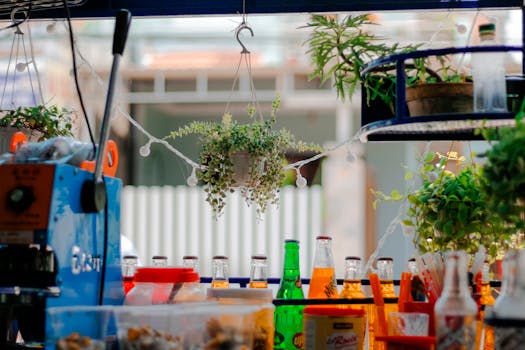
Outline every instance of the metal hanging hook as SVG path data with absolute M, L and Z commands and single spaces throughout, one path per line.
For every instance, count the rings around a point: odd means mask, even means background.
M 236 32 L 236 39 L 241 46 L 242 48 L 241 54 L 247 53 L 251 53 L 250 52 L 241 41 L 239 37 L 241 31 L 245 29 L 247 29 L 250 33 L 253 38 L 254 34 L 253 31 L 244 21 L 237 27 Z

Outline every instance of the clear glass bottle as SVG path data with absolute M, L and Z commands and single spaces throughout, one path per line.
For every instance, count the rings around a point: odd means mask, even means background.
M 309 286 L 308 299 L 327 298 L 336 298 L 338 294 L 337 285 L 335 277 L 335 268 L 332 250 L 332 239 L 330 236 L 322 235 L 316 237 L 316 244 L 313 269 Z
M 303 317 L 304 305 L 277 305 L 275 309 L 274 316 L 275 333 L 274 334 L 274 349 L 292 350 L 295 349 L 303 349 L 304 345 L 303 322 Z M 282 279 L 276 297 L 278 299 L 304 299 L 300 275 L 299 252 L 299 241 L 290 239 L 285 241 L 285 252 Z
M 167 267 L 168 265 L 168 260 L 167 256 L 160 255 L 156 255 L 152 257 L 152 266 L 155 267 Z
M 211 284 L 212 288 L 229 288 L 229 258 L 225 256 L 219 255 L 213 257 L 212 262 L 212 282 Z
M 268 283 L 267 278 L 268 272 L 267 257 L 264 255 L 251 255 L 250 271 L 250 275 L 249 288 L 268 288 Z
M 503 264 L 502 287 L 500 295 L 496 298 L 493 308 L 492 317 L 502 320 L 518 320 L 523 321 L 525 318 L 525 305 L 523 301 L 525 300 L 525 269 L 519 268 L 525 264 L 525 255 L 522 250 L 511 250 L 506 253 L 503 260 Z M 502 350 L 508 350 L 521 349 L 525 343 L 525 334 L 522 327 L 497 327 L 494 329 L 495 345 L 495 349 Z
M 450 251 L 447 255 L 445 269 L 445 278 L 443 292 L 435 304 L 436 338 L 437 350 L 461 349 L 470 350 L 474 350 L 476 345 L 476 323 L 478 312 L 478 308 L 476 303 L 470 293 L 468 284 L 467 263 L 467 254 L 463 251 Z
M 505 73 L 505 56 L 503 52 L 484 52 L 482 53 L 472 53 L 472 70 L 474 89 L 474 112 L 507 112 L 506 82 Z M 496 28 L 494 23 L 485 24 L 479 25 L 480 46 L 493 46 L 497 45 L 495 32 Z
M 198 273 L 200 272 L 199 265 L 199 260 L 197 256 L 193 255 L 185 255 L 184 257 L 183 255 L 182 266 L 184 267 L 188 267 L 193 268 L 194 271 Z
M 134 255 L 125 255 L 122 260 L 122 269 L 123 281 L 124 293 L 127 294 L 133 288 L 134 284 L 133 280 L 138 264 L 138 257 Z
M 365 299 L 366 295 L 363 291 L 361 280 L 362 273 L 361 266 L 361 257 L 347 256 L 345 259 L 345 272 L 343 286 L 340 294 L 340 298 L 357 299 Z M 372 304 L 348 304 L 343 306 L 346 308 L 355 308 L 364 310 L 368 326 L 368 348 L 373 350 L 373 335 L 374 329 L 373 325 Z

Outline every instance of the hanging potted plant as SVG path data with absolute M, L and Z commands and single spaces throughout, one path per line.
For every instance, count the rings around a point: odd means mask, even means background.
M 417 50 L 421 45 L 412 45 L 402 46 L 397 43 L 387 44 L 385 39 L 366 31 L 367 26 L 375 25 L 368 14 L 354 16 L 349 15 L 339 21 L 332 16 L 314 15 L 306 27 L 312 30 L 307 42 L 314 67 L 310 77 L 320 77 L 322 82 L 332 79 L 340 98 L 350 97 L 354 94 L 358 86 L 362 86 L 364 95 L 362 108 L 373 118 L 382 119 L 389 119 L 394 116 L 396 77 L 394 63 L 382 65 L 363 77 L 361 72 L 370 62 L 396 54 L 406 53 Z M 450 112 L 472 112 L 472 83 L 467 82 L 467 78 L 452 67 L 448 56 L 441 56 L 433 59 L 427 57 L 414 59 L 405 64 L 407 105 L 411 116 Z M 461 107 L 450 108 L 457 96 Z M 445 96 L 442 103 L 437 102 L 436 91 L 438 96 Z M 432 108 L 421 110 L 421 105 Z M 433 84 L 427 88 L 427 84 Z
M 2 142 L 0 146 L 0 151 L 4 152 L 8 150 L 10 141 L 13 134 L 18 131 L 22 131 L 31 141 L 41 141 L 58 136 L 73 136 L 72 129 L 73 118 L 71 111 L 64 108 L 60 108 L 55 105 L 48 106 L 40 105 L 32 107 L 19 107 L 13 110 L 4 111 L 0 118 L 0 138 Z
M 286 129 L 275 130 L 274 126 L 276 121 L 276 115 L 281 100 L 277 98 L 272 104 L 272 110 L 270 118 L 265 120 L 255 120 L 256 109 L 250 106 L 248 108 L 249 123 L 244 124 L 234 120 L 231 114 L 226 113 L 220 123 L 199 122 L 195 121 L 170 133 L 166 138 L 173 140 L 191 134 L 198 134 L 201 145 L 201 149 L 199 158 L 201 165 L 197 172 L 197 178 L 205 186 L 206 200 L 211 206 L 215 215 L 219 216 L 223 211 L 228 194 L 238 188 L 248 204 L 255 206 L 258 214 L 264 213 L 269 203 L 276 203 L 278 199 L 279 189 L 285 178 L 285 169 L 286 161 L 285 152 L 292 149 L 300 152 L 309 151 L 321 152 L 321 148 L 317 145 L 296 141 L 293 135 Z
M 406 200 L 408 208 L 406 212 L 407 218 L 402 221 L 403 225 L 414 229 L 413 243 L 420 253 L 453 250 L 463 250 L 471 254 L 476 253 L 482 244 L 487 250 L 487 254 L 492 260 L 501 255 L 508 248 L 512 241 L 512 233 L 505 229 L 504 222 L 497 217 L 487 204 L 487 199 L 481 190 L 485 180 L 482 175 L 482 168 L 475 164 L 458 164 L 456 173 L 446 169 L 447 161 L 451 158 L 458 163 L 463 160 L 454 153 L 439 157 L 434 152 L 430 152 L 425 155 L 421 166 L 418 171 L 422 184 L 404 195 L 397 191 L 393 191 L 389 196 L 375 190 L 379 200 Z M 406 179 L 413 177 L 410 172 Z

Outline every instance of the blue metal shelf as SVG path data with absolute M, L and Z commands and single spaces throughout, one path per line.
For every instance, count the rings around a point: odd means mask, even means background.
M 461 0 L 451 1 L 429 0 L 406 0 L 402 1 L 368 0 L 349 1 L 345 0 L 305 0 L 291 1 L 269 0 L 246 0 L 246 13 L 253 14 L 331 12 L 366 11 L 420 10 L 438 9 L 521 8 L 524 2 L 515 0 L 491 0 L 469 1 Z M 114 17 L 117 10 L 124 8 L 129 9 L 133 16 L 164 16 L 231 15 L 242 13 L 242 0 L 205 1 L 183 0 L 176 1 L 170 0 L 147 1 L 141 0 L 88 0 L 85 4 L 71 9 L 71 17 L 93 18 Z M 61 9 L 36 11 L 30 16 L 33 18 L 64 18 L 65 12 Z
M 522 52 L 524 48 L 520 46 L 480 46 L 476 47 L 451 48 L 423 50 L 393 55 L 370 62 L 360 74 L 363 78 L 378 68 L 387 65 L 395 65 L 396 77 L 396 90 L 395 115 L 384 118 L 376 115 L 372 116 L 366 104 L 366 96 L 363 92 L 362 123 L 360 134 L 361 142 L 374 141 L 439 140 L 469 140 L 482 139 L 481 135 L 476 134 L 475 130 L 483 126 L 493 128 L 514 125 L 514 113 L 491 113 L 443 114 L 428 116 L 421 116 L 411 117 L 408 113 L 406 105 L 405 85 L 405 62 L 410 59 L 453 54 L 484 52 L 503 52 L 518 51 Z

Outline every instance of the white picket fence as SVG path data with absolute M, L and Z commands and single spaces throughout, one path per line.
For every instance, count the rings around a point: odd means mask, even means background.
M 282 273 L 282 263 L 285 239 L 294 238 L 300 240 L 301 270 L 303 276 L 308 276 L 312 263 L 315 237 L 323 232 L 323 194 L 320 186 L 299 189 L 291 186 L 283 188 L 280 194 L 279 206 L 271 206 L 261 219 L 257 218 L 254 208 L 247 206 L 239 193 L 233 193 L 228 198 L 224 214 L 215 221 L 210 207 L 204 199 L 206 195 L 202 189 L 182 186 L 176 187 L 165 186 L 161 187 L 127 186 L 123 188 L 121 219 L 121 232 L 133 242 L 143 264 L 149 264 L 153 255 L 167 255 L 171 265 L 181 265 L 182 255 L 198 255 L 200 262 L 201 275 L 211 276 L 211 258 L 215 255 L 226 255 L 230 258 L 231 276 L 249 276 L 249 263 L 251 254 L 264 254 L 268 256 L 270 277 L 279 277 Z

